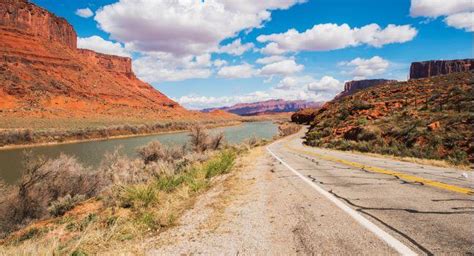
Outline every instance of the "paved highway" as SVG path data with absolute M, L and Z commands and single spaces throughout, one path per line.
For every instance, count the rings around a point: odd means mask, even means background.
M 361 225 L 398 252 L 404 254 L 414 253 L 421 254 L 474 254 L 474 204 L 472 172 L 448 168 L 434 167 L 353 153 L 307 147 L 302 144 L 303 132 L 268 146 L 269 153 L 293 173 L 305 180 L 308 186 L 314 185 L 314 192 L 324 195 L 329 194 L 326 198 L 336 204 L 343 203 L 339 210 L 344 211 Z M 344 207 L 350 207 L 353 211 L 346 212 Z M 375 230 L 371 230 L 371 224 L 378 226 Z M 366 220 L 363 224 L 358 218 Z

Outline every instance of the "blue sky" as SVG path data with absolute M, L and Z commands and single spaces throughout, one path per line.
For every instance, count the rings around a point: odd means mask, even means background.
M 79 46 L 106 53 L 128 56 L 134 58 L 134 70 L 140 78 L 150 83 L 156 88 L 189 108 L 204 108 L 277 98 L 321 101 L 330 99 L 342 89 L 345 81 L 356 79 L 377 78 L 406 80 L 410 63 L 414 61 L 441 59 L 473 58 L 473 6 L 471 0 L 307 0 L 270 0 L 261 2 L 249 0 L 182 0 L 178 1 L 86 0 L 34 0 L 33 2 L 66 19 L 73 25 L 78 34 Z

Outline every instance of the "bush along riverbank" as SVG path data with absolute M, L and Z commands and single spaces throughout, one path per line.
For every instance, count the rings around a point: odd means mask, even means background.
M 100 167 L 96 170 L 89 170 L 71 156 L 62 155 L 56 159 L 33 158 L 26 153 L 24 175 L 17 184 L 9 186 L 1 185 L 0 192 L 4 195 L 0 203 L 0 225 L 1 235 L 0 250 L 12 255 L 27 254 L 70 254 L 79 255 L 94 254 L 118 246 L 124 246 L 140 239 L 156 235 L 161 231 L 174 225 L 183 212 L 192 206 L 197 196 L 225 178 L 227 174 L 233 170 L 238 158 L 254 147 L 265 145 L 269 141 L 262 141 L 252 138 L 242 144 L 233 146 L 227 145 L 222 134 L 212 136 L 201 126 L 192 126 L 190 130 L 190 139 L 185 147 L 165 147 L 158 142 L 153 142 L 137 150 L 139 157 L 135 159 L 124 157 L 117 151 L 106 155 Z
M 221 121 L 181 122 L 167 122 L 151 124 L 131 125 L 128 124 L 103 127 L 97 127 L 85 128 L 74 130 L 39 130 L 39 131 L 28 129 L 0 130 L 0 149 L 18 146 L 22 146 L 44 144 L 52 144 L 91 140 L 95 140 L 133 136 L 140 136 L 163 133 L 186 131 L 190 126 L 197 125 L 209 128 L 237 125 L 243 122 L 234 120 Z

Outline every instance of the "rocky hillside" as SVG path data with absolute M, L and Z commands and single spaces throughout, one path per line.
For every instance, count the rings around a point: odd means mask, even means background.
M 291 101 L 287 101 L 280 99 L 276 100 L 270 100 L 261 102 L 249 103 L 243 103 L 228 107 L 217 108 L 224 111 L 242 116 L 251 116 L 268 114 L 281 113 L 288 113 L 297 111 L 301 109 L 308 108 L 314 108 L 318 107 L 323 104 L 319 102 L 310 102 L 301 100 Z M 201 110 L 204 112 L 210 112 L 217 109 L 216 108 L 208 109 Z
M 363 90 L 337 101 L 330 102 L 320 109 L 316 114 L 309 131 L 306 136 L 306 143 L 313 146 L 329 147 L 344 150 L 356 150 L 364 152 L 371 152 L 401 156 L 447 160 L 456 164 L 464 164 L 474 161 L 473 129 L 474 125 L 474 87 L 473 72 L 463 72 L 423 79 L 381 85 Z
M 68 120 L 74 119 L 113 118 L 121 120 L 128 119 L 190 119 L 203 117 L 201 113 L 188 111 L 146 83 L 139 80 L 133 72 L 130 58 L 101 54 L 88 50 L 76 49 L 77 36 L 72 26 L 65 20 L 25 0 L 1 0 L 0 6 L 0 117 L 4 120 L 25 120 L 29 118 L 36 118 L 42 121 L 49 119 L 60 118 Z
M 419 62 L 415 62 L 411 64 L 410 71 L 410 79 L 414 79 L 425 78 L 453 73 L 458 72 L 466 72 L 474 70 L 474 59 L 465 59 L 461 60 L 440 60 Z
M 362 90 L 371 87 L 383 84 L 396 82 L 395 80 L 377 79 L 367 79 L 369 80 L 364 80 L 350 81 L 345 83 L 344 90 L 335 97 L 335 101 L 346 96 L 351 95 L 360 90 Z

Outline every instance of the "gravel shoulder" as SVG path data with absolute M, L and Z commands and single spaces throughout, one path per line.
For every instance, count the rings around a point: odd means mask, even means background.
M 216 255 L 292 255 L 325 254 L 396 254 L 391 248 L 366 230 L 326 199 L 316 193 L 283 166 L 277 162 L 261 147 L 254 150 L 238 164 L 238 170 L 227 177 L 197 201 L 194 208 L 188 211 L 177 226 L 146 242 L 150 246 L 147 255 L 182 255 L 193 254 Z

